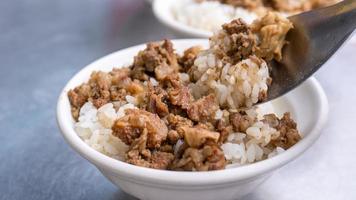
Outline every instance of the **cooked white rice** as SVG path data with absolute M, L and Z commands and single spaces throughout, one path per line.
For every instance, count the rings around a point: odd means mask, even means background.
M 269 77 L 268 65 L 261 59 L 257 62 L 249 58 L 242 61 L 234 65 L 227 63 L 223 64 L 220 60 L 216 59 L 214 53 L 208 50 L 197 56 L 195 63 L 195 68 L 193 76 L 196 81 L 196 83 L 189 85 L 195 97 L 199 98 L 213 92 L 218 99 L 220 106 L 226 106 L 230 108 L 237 108 L 244 106 L 249 107 L 258 102 L 260 93 L 266 93 L 268 88 L 267 84 Z
M 124 160 L 125 152 L 130 148 L 118 138 L 112 135 L 111 127 L 115 120 L 123 116 L 125 109 L 132 108 L 136 108 L 133 104 L 129 103 L 123 105 L 116 111 L 112 103 L 105 104 L 101 108 L 96 109 L 91 102 L 87 102 L 81 109 L 79 119 L 77 123 L 75 123 L 75 129 L 79 137 L 92 148 L 104 154 L 119 160 Z M 258 121 L 247 129 L 246 133 L 231 133 L 228 137 L 227 142 L 221 146 L 227 160 L 231 166 L 249 164 L 264 159 L 269 158 L 285 151 L 279 147 L 272 149 L 266 147 L 270 140 L 279 136 L 279 132 L 260 121 Z M 272 108 L 269 104 L 265 104 L 259 108 L 254 108 L 246 111 L 249 116 L 255 118 L 264 114 L 265 113 L 258 113 L 260 110 L 269 113 L 273 112 Z M 220 110 L 215 113 L 215 119 L 220 119 L 224 116 L 224 111 Z M 183 143 L 182 139 L 178 141 L 174 148 L 174 152 L 178 150 Z
M 215 31 L 221 28 L 221 25 L 230 21 L 234 19 L 241 18 L 247 23 L 250 24 L 258 17 L 256 13 L 251 12 L 246 9 L 242 8 L 234 8 L 233 6 L 222 4 L 216 1 L 205 1 L 201 3 L 198 3 L 193 0 L 178 0 L 174 5 L 172 9 L 173 14 L 176 20 L 192 27 L 209 31 Z
M 117 112 L 115 110 L 112 103 L 105 104 L 97 110 L 91 102 L 86 102 L 80 110 L 80 115 L 77 123 L 75 123 L 75 129 L 78 135 L 83 141 L 96 150 L 104 154 L 123 161 L 125 153 L 128 149 L 128 146 L 125 144 L 118 138 L 112 135 L 111 127 L 116 119 L 124 116 L 125 109 L 131 108 L 135 108 L 134 104 L 128 103 L 121 106 Z

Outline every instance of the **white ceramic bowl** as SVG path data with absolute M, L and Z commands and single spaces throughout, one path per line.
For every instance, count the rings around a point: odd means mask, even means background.
M 276 170 L 291 161 L 304 152 L 307 148 L 311 146 L 318 137 L 323 126 L 327 118 L 328 108 L 327 100 L 322 88 L 314 78 L 311 78 L 294 90 L 286 95 L 272 102 L 273 107 L 278 114 L 289 110 L 298 123 L 298 127 L 303 135 L 303 139 L 295 145 L 283 153 L 272 158 L 249 165 L 217 171 L 201 172 L 178 172 L 152 169 L 135 166 L 113 159 L 98 152 L 90 147 L 78 137 L 73 127 L 74 123 L 70 110 L 70 104 L 67 95 L 68 90 L 73 88 L 88 80 L 91 72 L 95 70 L 109 71 L 114 67 L 118 67 L 126 65 L 132 62 L 133 56 L 140 50 L 145 48 L 145 45 L 140 45 L 116 52 L 98 60 L 84 68 L 73 77 L 64 88 L 59 97 L 57 108 L 57 120 L 60 128 L 65 139 L 73 149 L 97 167 L 111 182 L 119 187 L 126 192 L 141 199 L 168 200 L 194 200 L 198 199 L 211 200 L 227 200 L 236 199 L 245 195 L 252 191 Z M 176 49 L 180 52 L 193 45 L 197 45 L 208 46 L 207 40 L 175 40 L 173 42 Z
M 177 33 L 185 36 L 192 37 L 206 38 L 210 37 L 213 33 L 210 31 L 208 31 L 192 27 L 185 24 L 176 20 L 173 15 L 172 11 L 172 7 L 174 3 L 178 0 L 153 0 L 153 7 L 152 5 L 153 12 L 156 17 L 160 22 L 169 27 Z

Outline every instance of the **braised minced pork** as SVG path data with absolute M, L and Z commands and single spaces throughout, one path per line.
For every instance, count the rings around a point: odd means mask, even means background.
M 265 115 L 264 118 L 265 122 L 269 124 L 270 126 L 274 128 L 280 132 L 280 136 L 277 138 L 271 141 L 271 145 L 280 147 L 287 149 L 289 148 L 298 142 L 301 138 L 297 129 L 297 125 L 291 118 L 290 113 L 285 113 L 281 119 L 277 119 L 279 118 L 275 115 L 273 114 Z
M 181 65 L 184 72 L 188 72 L 193 65 L 196 58 L 198 54 L 202 49 L 202 47 L 198 46 L 194 46 L 190 48 L 189 47 L 186 51 L 185 49 L 183 56 L 179 58 L 179 62 Z
M 160 147 L 161 143 L 167 138 L 168 129 L 164 122 L 156 115 L 146 111 L 138 109 L 129 109 L 125 111 L 126 115 L 115 122 L 112 128 L 113 130 L 113 135 L 117 136 L 124 142 L 129 145 L 133 142 L 134 139 L 138 138 L 144 129 L 147 129 L 147 147 L 155 148 Z
M 167 92 L 158 86 L 154 87 L 150 84 L 149 85 L 149 86 L 147 94 L 147 100 L 148 100 L 146 108 L 147 111 L 158 114 L 161 117 L 163 117 L 169 114 L 169 111 L 168 106 L 164 101 L 166 100 L 168 96 Z
M 233 63 L 236 63 L 241 60 L 249 57 L 252 53 L 255 47 L 255 43 L 256 43 L 255 39 L 250 29 L 243 20 L 239 19 L 238 19 L 228 23 L 227 23 L 222 26 L 226 33 L 228 34 L 231 41 L 231 45 L 227 52 L 226 52 L 228 57 L 234 59 Z
M 81 108 L 88 102 L 99 112 L 102 107 L 112 108 L 111 113 L 114 117 L 105 127 L 105 131 L 110 133 L 110 136 L 127 145 L 122 160 L 128 163 L 139 166 L 158 169 L 196 171 L 203 171 L 224 169 L 226 165 L 231 163 L 223 149 L 224 144 L 235 141 L 251 143 L 252 134 L 259 131 L 258 126 L 268 125 L 269 129 L 274 133 L 274 137 L 266 143 L 265 147 L 272 149 L 279 147 L 287 149 L 296 143 L 301 139 L 295 123 L 287 112 L 281 119 L 274 115 L 266 115 L 257 127 L 258 118 L 245 108 L 233 108 L 219 105 L 218 98 L 213 92 L 200 97 L 194 97 L 190 86 L 195 80 L 193 75 L 197 67 L 195 62 L 203 51 L 198 47 L 193 47 L 186 50 L 182 56 L 177 55 L 170 40 L 149 43 L 146 48 L 136 55 L 133 63 L 130 67 L 115 69 L 109 72 L 93 72 L 89 81 L 69 91 L 68 95 L 74 119 L 80 121 Z M 280 31 L 277 35 L 285 34 L 287 30 L 282 21 L 273 14 L 258 22 L 253 26 L 248 26 L 241 20 L 235 20 L 223 26 L 219 34 L 213 37 L 226 36 L 230 42 L 228 47 L 217 44 L 212 50 L 223 63 L 233 65 L 245 58 L 259 66 L 264 58 L 279 58 L 281 47 L 285 42 L 270 32 Z M 239 1 L 224 1 L 228 3 L 243 4 L 247 1 L 241 0 Z M 264 99 L 268 93 L 260 94 L 259 98 Z M 184 75 L 190 77 L 182 80 Z M 260 39 L 256 38 L 256 31 Z M 105 113 L 99 114 L 105 117 Z
M 189 118 L 193 120 L 194 121 L 198 122 L 211 120 L 215 113 L 219 108 L 214 95 L 211 95 L 204 97 L 192 103 L 188 106 L 188 111 L 187 111 Z
M 280 14 L 270 12 L 262 18 L 251 25 L 252 31 L 256 34 L 258 38 L 258 42 L 255 48 L 256 55 L 263 58 L 268 61 L 275 59 L 279 62 L 282 58 L 282 49 L 286 42 L 285 37 L 289 30 L 293 28 L 293 24 L 287 19 L 279 15 Z
M 136 138 L 132 143 L 130 149 L 127 153 L 126 156 L 126 161 L 131 164 L 133 164 L 139 166 L 158 169 L 167 169 L 170 164 L 174 158 L 173 154 L 168 152 L 158 151 L 154 150 L 154 151 L 147 149 L 148 137 L 148 131 L 145 127 L 145 129 L 143 129 L 142 133 L 139 138 Z
M 197 148 L 189 147 L 185 149 L 183 154 L 180 159 L 176 157 L 171 166 L 171 169 L 175 170 L 196 171 L 203 171 L 223 169 L 227 163 L 225 159 L 224 154 L 217 144 L 209 142 L 201 147 Z
M 134 62 L 131 73 L 132 77 L 141 80 L 148 80 L 150 74 L 154 74 L 157 80 L 163 80 L 167 76 L 174 73 L 178 72 L 180 67 L 178 63 L 178 59 L 173 48 L 173 44 L 168 40 L 166 40 L 162 43 L 158 42 L 152 43 L 147 44 L 147 46 L 145 50 L 139 52 L 137 56 L 134 58 Z

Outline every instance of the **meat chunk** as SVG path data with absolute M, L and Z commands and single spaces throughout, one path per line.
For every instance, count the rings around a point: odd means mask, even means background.
M 111 98 L 110 92 L 111 82 L 111 77 L 108 73 L 102 72 L 93 72 L 88 83 L 82 84 L 81 86 L 77 87 L 73 90 L 68 91 L 68 95 L 69 99 L 72 106 L 72 114 L 75 119 L 77 119 L 80 109 L 85 102 L 90 101 L 98 108 L 105 104 L 109 102 Z
M 147 96 L 148 102 L 146 106 L 146 110 L 147 110 L 150 112 L 158 114 L 161 117 L 163 117 L 169 114 L 169 112 L 168 105 L 165 103 L 164 102 L 167 97 L 167 92 L 158 86 L 154 88 L 151 86 L 149 86 L 149 90 L 147 94 Z
M 184 137 L 183 130 L 182 131 L 181 127 L 191 127 L 193 126 L 193 122 L 187 118 L 177 115 L 170 113 L 166 118 L 166 122 L 168 125 L 170 130 L 168 133 L 168 140 L 170 144 L 176 144 L 176 142 L 180 139 Z
M 161 145 L 159 149 L 157 151 L 171 153 L 175 152 L 174 151 L 173 146 L 171 144 L 165 143 L 166 144 Z
M 89 81 L 89 84 L 91 88 L 90 100 L 91 100 L 95 107 L 99 108 L 104 105 L 110 101 L 110 92 L 109 90 L 112 84 L 111 83 L 111 77 L 108 73 L 102 72 L 98 71 L 100 72 L 93 72 Z
M 137 80 L 133 80 L 129 77 L 130 73 L 130 69 L 128 68 L 114 68 L 109 74 L 111 77 L 111 88 L 110 86 L 111 101 L 125 101 L 125 97 L 128 95 L 134 96 L 138 96 L 142 94 L 144 91 L 144 87 L 142 83 Z
M 182 67 L 184 72 L 188 72 L 193 65 L 196 58 L 199 53 L 202 49 L 202 47 L 200 46 L 194 46 L 184 51 L 184 52 L 183 56 L 179 58 L 179 65 L 180 63 Z
M 247 24 L 241 19 L 237 19 L 223 25 L 223 30 L 228 37 L 231 42 L 225 48 L 221 48 L 221 50 L 216 52 L 220 55 L 218 54 L 225 59 L 229 58 L 231 60 L 227 61 L 235 64 L 244 59 L 248 58 L 252 54 L 255 47 L 256 41 L 255 43 L 255 38 Z
M 279 62 L 282 58 L 282 48 L 286 43 L 285 38 L 290 29 L 293 28 L 293 24 L 286 18 L 276 13 L 270 12 L 261 19 L 254 22 L 251 26 L 252 32 L 256 34 L 258 38 L 258 43 L 255 49 L 256 55 L 263 58 L 268 61 L 275 59 Z
M 164 122 L 156 115 L 146 111 L 138 109 L 127 109 L 125 111 L 126 115 L 115 122 L 112 128 L 113 132 L 113 135 L 118 137 L 125 143 L 129 145 L 133 142 L 133 140 L 139 137 L 144 129 L 147 129 L 148 133 L 147 146 L 149 148 L 156 148 L 160 147 L 161 143 L 167 138 L 168 129 Z
M 136 79 L 143 80 L 148 80 L 149 76 L 148 74 L 155 74 L 157 80 L 163 80 L 167 76 L 174 73 L 178 73 L 179 67 L 177 56 L 174 52 L 173 45 L 169 40 L 165 40 L 163 43 L 159 42 L 148 43 L 145 50 L 139 52 L 137 56 L 135 56 L 134 61 L 132 68 L 131 76 Z
M 168 167 L 174 159 L 174 155 L 171 153 L 157 151 L 153 151 L 153 153 L 150 153 L 150 156 L 146 157 L 141 154 L 140 154 L 138 150 L 131 150 L 133 151 L 129 151 L 126 155 L 126 162 L 130 163 L 131 164 L 143 167 L 158 169 L 167 169 Z
M 239 132 L 245 132 L 247 128 L 251 126 L 255 121 L 255 119 L 247 115 L 246 112 L 242 111 L 238 112 L 235 112 L 230 114 L 229 119 L 230 117 L 230 122 L 232 125 L 234 129 L 234 131 Z
M 209 95 L 204 97 L 192 103 L 188 106 L 187 113 L 190 119 L 194 121 L 201 122 L 207 121 L 210 119 L 212 119 L 215 113 L 219 108 L 214 95 L 212 94 Z
M 190 91 L 188 87 L 183 85 L 177 80 L 170 80 L 171 83 L 168 90 L 169 99 L 172 105 L 178 106 L 184 109 L 187 109 L 189 105 L 193 100 L 193 98 Z
M 282 147 L 283 149 L 287 149 L 289 148 L 298 142 L 301 138 L 301 137 L 297 129 L 297 126 L 295 122 L 291 119 L 290 114 L 291 113 L 285 113 L 283 117 L 279 120 L 277 116 L 273 114 L 265 115 L 264 118 L 264 122 L 269 124 L 269 125 L 277 130 L 280 134 L 278 138 L 271 141 L 271 144 L 275 147 Z
M 125 99 L 126 93 L 132 92 L 132 94 L 136 94 L 143 91 L 142 84 L 136 82 L 132 82 L 128 76 L 131 69 L 125 68 L 120 68 L 118 69 L 114 69 L 109 73 L 98 71 L 100 72 L 95 72 L 92 73 L 88 82 L 83 84 L 68 92 L 68 96 L 71 103 L 72 109 L 72 114 L 75 119 L 77 119 L 80 108 L 86 103 L 84 102 L 91 101 L 96 108 L 99 108 L 105 104 L 111 101 L 117 101 Z
M 226 142 L 227 138 L 228 138 L 229 134 L 233 132 L 233 126 L 231 125 L 227 122 L 224 121 L 226 120 L 220 119 L 222 120 L 218 120 L 216 126 L 216 130 L 220 132 L 219 143 L 220 144 L 221 144 L 225 142 Z
M 128 95 L 137 97 L 138 100 L 141 100 L 140 97 L 144 96 L 145 92 L 145 88 L 144 85 L 136 80 L 133 80 L 133 82 L 130 78 L 126 77 L 128 78 L 121 80 L 122 81 L 115 84 L 112 84 L 112 86 L 110 88 L 111 101 L 126 101 L 126 96 Z
M 112 101 L 126 101 L 125 98 L 128 94 L 126 90 L 117 86 L 116 87 L 115 85 L 110 87 L 110 97 Z
M 193 126 L 193 122 L 189 119 L 181 116 L 179 115 L 169 114 L 167 118 L 167 121 L 169 125 L 170 129 L 174 129 L 175 130 L 179 127 L 183 126 L 187 126 L 189 127 Z
M 129 84 L 124 88 L 132 95 L 136 95 L 140 94 L 144 92 L 144 88 L 143 84 L 139 82 L 136 80 L 129 82 Z
M 168 133 L 167 137 L 170 144 L 176 144 L 177 142 L 181 137 L 179 133 L 175 130 L 170 130 Z
M 115 85 L 120 86 L 125 80 L 129 78 L 130 73 L 130 69 L 125 67 L 126 68 L 115 68 L 109 73 L 111 76 L 111 81 L 113 85 Z M 122 86 L 121 88 L 123 88 Z
M 163 96 L 162 94 L 156 95 L 158 94 L 153 94 L 149 97 L 149 101 L 148 105 L 147 110 L 153 113 L 157 113 L 160 117 L 164 117 L 165 116 L 169 113 L 168 106 L 164 103 L 162 101 Z
M 226 162 L 224 154 L 220 147 L 214 143 L 208 143 L 198 149 L 190 147 L 186 148 L 181 158 L 176 158 L 172 164 L 171 169 L 176 170 L 195 171 L 195 170 L 199 171 L 203 171 L 214 170 L 224 169 L 226 165 Z
M 144 128 L 140 137 L 136 138 L 132 143 L 129 150 L 126 155 L 126 162 L 127 162 L 134 165 L 151 168 L 160 169 L 167 169 L 170 164 L 173 160 L 174 159 L 174 155 L 172 153 L 160 151 L 152 150 L 154 151 L 147 149 L 148 135 L 148 129 Z
M 199 147 L 207 141 L 209 140 L 215 142 L 215 143 L 218 141 L 220 134 L 217 132 L 202 128 L 198 127 L 193 127 L 183 126 L 179 128 L 181 129 L 183 133 L 185 142 L 191 147 L 199 148 L 197 147 Z
M 73 118 L 77 120 L 79 116 L 79 111 L 82 106 L 86 103 L 90 95 L 90 86 L 87 84 L 83 84 L 73 89 L 75 90 L 70 90 L 68 93 L 68 97 L 71 104 L 71 110 Z

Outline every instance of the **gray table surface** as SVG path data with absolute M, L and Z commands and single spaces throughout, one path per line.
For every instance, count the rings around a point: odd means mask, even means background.
M 0 172 L 0 199 L 128 199 L 135 199 L 114 186 L 102 176 L 96 168 L 78 155 L 65 143 L 57 127 L 55 119 L 55 108 L 58 94 L 66 82 L 81 68 L 92 61 L 111 52 L 137 44 L 160 39 L 177 37 L 165 27 L 155 20 L 149 5 L 139 0 L 60 0 L 56 1 L 42 0 L 0 0 L 0 7 Z M 312 199 L 316 200 L 333 199 L 356 199 L 356 132 L 353 126 L 356 122 L 356 43 L 349 42 L 315 75 L 325 89 L 330 105 L 330 117 L 320 139 L 303 155 L 280 170 L 253 193 L 247 196 L 244 200 L 280 199 Z

